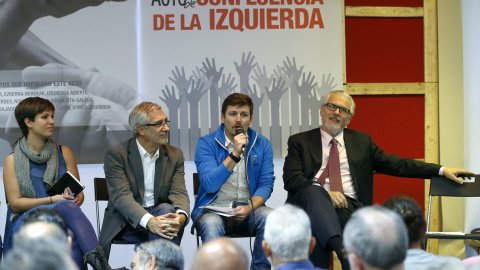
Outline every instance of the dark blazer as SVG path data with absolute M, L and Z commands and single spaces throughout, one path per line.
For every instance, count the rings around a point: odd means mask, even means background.
M 144 173 L 140 155 L 135 138 L 132 138 L 107 150 L 104 159 L 104 170 L 108 188 L 109 196 L 108 206 L 105 210 L 105 214 L 100 234 L 99 241 L 105 253 L 109 254 L 111 240 L 129 223 L 133 228 L 137 228 L 141 219 L 147 212 L 142 206 L 144 193 Z M 168 145 L 162 145 L 159 149 L 159 157 L 156 161 L 154 187 L 154 192 L 155 206 L 164 203 L 169 203 L 176 209 L 180 208 L 188 214 L 190 205 L 188 194 L 185 186 L 184 171 L 184 161 L 183 152 L 178 148 Z
M 440 165 L 417 161 L 410 158 L 402 158 L 394 154 L 388 155 L 373 142 L 371 136 L 365 133 L 349 129 L 344 129 L 344 139 L 349 166 L 353 182 L 357 195 L 359 201 L 365 205 L 371 205 L 373 198 L 373 171 L 395 176 L 427 179 L 439 173 Z M 283 180 L 284 178 L 284 187 L 288 192 L 289 198 L 297 192 L 305 187 L 312 185 L 312 179 L 322 166 L 322 149 L 320 128 L 293 135 L 288 139 L 288 156 L 285 158 Z

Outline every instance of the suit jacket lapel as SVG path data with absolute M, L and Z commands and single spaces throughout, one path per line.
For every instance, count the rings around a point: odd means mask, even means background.
M 165 173 L 168 157 L 166 154 L 166 150 L 164 146 L 160 146 L 159 151 L 159 157 L 156 162 L 155 168 L 154 189 L 154 195 L 155 205 L 158 202 L 162 184 Z
M 320 169 L 322 165 L 322 156 L 323 158 L 322 149 L 322 145 L 320 129 L 319 128 L 311 131 L 310 130 L 310 134 L 308 143 L 310 152 L 314 160 L 313 169 L 313 173 L 314 175 L 312 177 L 316 176 L 315 175 Z
M 348 163 L 350 172 L 355 189 L 356 192 L 358 192 L 358 185 L 356 169 L 352 166 L 351 161 L 356 153 L 354 148 L 355 140 L 351 133 L 346 129 L 344 129 L 344 140 Z
M 142 204 L 144 199 L 144 175 L 142 161 L 138 147 L 137 148 L 136 138 L 134 138 L 130 141 L 129 148 L 128 159 L 132 165 L 132 169 L 134 174 L 135 180 L 139 193 L 141 201 L 138 203 Z

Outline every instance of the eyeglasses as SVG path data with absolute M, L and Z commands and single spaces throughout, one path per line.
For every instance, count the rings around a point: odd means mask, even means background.
M 170 122 L 167 118 L 166 120 L 161 120 L 156 123 L 149 123 L 142 126 L 153 126 L 157 128 L 163 129 L 164 125 L 165 125 L 169 126 L 171 121 Z
M 346 108 L 338 106 L 334 104 L 330 103 L 327 103 L 323 106 L 327 107 L 328 110 L 332 111 L 336 111 L 338 107 L 340 114 L 346 116 L 346 115 L 350 115 L 350 110 Z

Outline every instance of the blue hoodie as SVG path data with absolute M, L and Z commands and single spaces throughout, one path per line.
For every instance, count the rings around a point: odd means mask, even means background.
M 224 124 L 221 124 L 216 131 L 200 138 L 197 144 L 194 159 L 201 183 L 191 216 L 193 223 L 191 231 L 192 235 L 194 232 L 196 218 L 203 209 L 199 208 L 201 206 L 206 206 L 216 199 L 218 193 L 223 185 L 228 179 L 232 173 L 225 166 L 223 162 L 229 154 L 228 150 L 225 146 L 225 141 Z M 255 132 L 252 128 L 248 128 L 247 133 L 249 137 L 248 143 L 246 148 L 247 166 L 247 176 L 250 187 L 252 197 L 257 196 L 261 196 L 266 202 L 273 190 L 274 179 L 273 152 L 270 141 L 264 136 Z

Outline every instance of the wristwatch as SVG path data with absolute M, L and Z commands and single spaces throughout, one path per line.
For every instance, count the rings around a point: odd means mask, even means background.
M 241 158 L 239 157 L 234 156 L 232 151 L 229 155 L 229 156 L 235 163 L 239 163 L 241 160 Z

